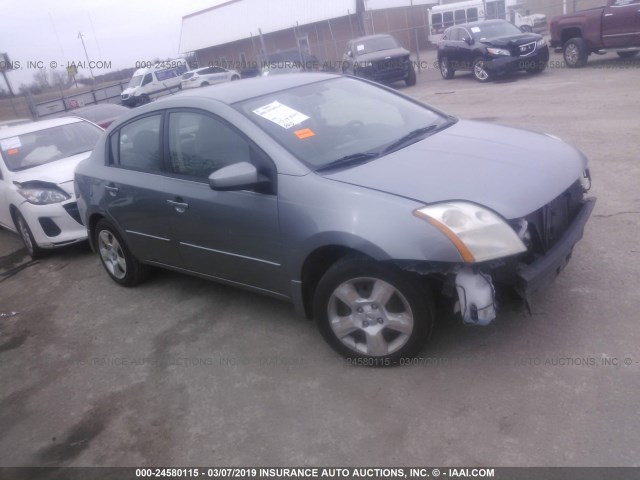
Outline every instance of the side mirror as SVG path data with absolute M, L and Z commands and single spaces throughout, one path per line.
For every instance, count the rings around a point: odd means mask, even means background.
M 210 187 L 214 190 L 219 191 L 241 190 L 256 186 L 267 181 L 264 177 L 259 174 L 255 166 L 247 162 L 240 162 L 219 169 L 211 174 L 208 178 Z

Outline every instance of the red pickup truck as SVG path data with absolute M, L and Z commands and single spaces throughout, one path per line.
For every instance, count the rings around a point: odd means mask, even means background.
M 602 54 L 608 51 L 616 51 L 621 58 L 630 58 L 636 55 L 640 49 L 640 0 L 608 0 L 608 5 L 555 17 L 550 21 L 551 47 L 562 48 L 566 65 L 571 68 L 583 67 L 586 63 L 590 53 Z

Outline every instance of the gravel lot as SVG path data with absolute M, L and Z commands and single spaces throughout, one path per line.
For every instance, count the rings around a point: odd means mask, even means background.
M 592 58 L 584 70 L 552 68 L 535 77 L 521 74 L 484 86 L 465 73 L 445 82 L 433 67 L 419 74 L 417 86 L 400 89 L 454 115 L 552 133 L 580 147 L 589 157 L 598 204 L 569 265 L 546 293 L 535 299 L 532 316 L 510 307 L 488 328 L 467 328 L 446 311 L 416 365 L 385 369 L 358 368 L 345 364 L 322 340 L 313 323 L 297 318 L 290 305 L 243 291 L 168 272 L 157 272 L 146 284 L 134 289 L 120 288 L 106 276 L 97 258 L 84 246 L 68 248 L 0 280 L 0 465 L 135 466 L 243 465 L 406 466 L 427 465 L 478 466 L 640 466 L 640 403 L 640 330 L 638 326 L 640 254 L 640 174 L 637 133 L 640 126 L 639 59 L 623 62 L 610 55 Z M 0 230 L 0 273 L 29 261 L 16 235 Z M 421 58 L 433 64 L 433 51 Z

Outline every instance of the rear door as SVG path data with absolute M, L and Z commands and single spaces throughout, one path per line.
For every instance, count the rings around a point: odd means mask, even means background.
M 166 203 L 167 178 L 164 171 L 161 136 L 164 119 L 163 112 L 157 112 L 141 118 L 137 118 L 114 131 L 109 137 L 109 167 L 99 186 L 103 207 L 125 237 L 126 242 L 136 257 L 142 260 L 156 262 L 173 266 L 180 266 L 181 262 L 168 219 L 173 210 Z
M 605 7 L 603 14 L 602 25 L 602 36 L 604 45 L 609 48 L 632 46 L 640 45 L 640 0 L 617 0 L 610 6 Z

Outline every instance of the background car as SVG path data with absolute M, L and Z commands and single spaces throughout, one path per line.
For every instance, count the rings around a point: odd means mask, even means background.
M 219 66 L 210 66 L 192 70 L 183 74 L 181 78 L 181 88 L 185 89 L 201 87 L 229 81 L 235 81 L 241 78 L 240 73 L 234 70 L 229 70 Z
M 82 118 L 91 121 L 106 130 L 112 122 L 120 116 L 130 111 L 130 109 L 120 105 L 106 103 L 104 104 L 92 105 L 79 108 L 57 115 L 58 118 L 70 116 Z
M 391 83 L 397 81 L 404 80 L 408 87 L 416 84 L 416 75 L 415 70 L 410 60 L 410 52 L 402 47 L 400 43 L 392 36 L 387 34 L 378 34 L 356 38 L 348 42 L 345 53 L 343 57 L 342 72 L 366 78 L 383 83 Z
M 34 258 L 40 257 L 46 250 L 85 240 L 86 232 L 78 213 L 73 184 L 73 172 L 79 162 L 88 157 L 103 130 L 90 122 L 79 118 L 62 118 L 41 121 L 0 129 L 0 225 L 20 234 L 29 254 Z
M 496 317 L 496 290 L 507 288 L 526 298 L 548 285 L 567 263 L 596 202 L 584 196 L 591 183 L 584 154 L 552 136 L 488 124 L 461 121 L 380 85 L 349 76 L 307 73 L 251 79 L 188 92 L 143 107 L 115 123 L 99 141 L 90 158 L 77 166 L 78 208 L 107 274 L 118 284 L 131 287 L 145 279 L 150 264 L 244 288 L 292 302 L 299 313 L 314 317 L 324 338 L 340 354 L 365 361 L 367 365 L 391 365 L 420 351 L 433 326 L 434 297 L 455 294 L 464 323 L 485 326 Z
M 549 59 L 549 48 L 543 36 L 535 33 L 524 33 L 514 25 L 504 20 L 492 20 L 462 24 L 447 29 L 438 43 L 438 60 L 441 74 L 444 79 L 452 79 L 458 70 L 471 71 L 479 82 L 488 82 L 497 76 L 521 70 L 534 74 L 544 71 Z

